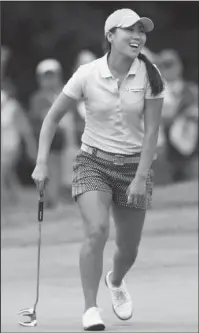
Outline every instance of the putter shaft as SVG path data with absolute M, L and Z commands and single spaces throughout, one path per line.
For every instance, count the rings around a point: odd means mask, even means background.
M 44 198 L 43 191 L 40 191 L 39 195 L 40 195 L 38 203 L 38 220 L 39 224 L 38 235 L 38 246 L 37 265 L 37 273 L 36 292 L 36 299 L 33 308 L 27 308 L 22 310 L 17 314 L 21 314 L 30 318 L 30 320 L 25 322 L 20 322 L 18 323 L 22 326 L 29 327 L 33 327 L 37 325 L 36 314 L 36 308 L 39 298 L 39 287 L 40 267 L 40 262 L 41 242 L 41 223 L 43 220 L 43 210 Z
M 38 242 L 38 254 L 37 259 L 38 257 L 37 264 L 37 276 L 36 293 L 36 298 L 35 303 L 33 309 L 35 313 L 35 311 L 39 298 L 39 286 L 40 268 L 40 262 L 41 244 L 41 223 L 43 220 L 43 210 L 44 198 L 43 191 L 40 191 L 39 196 L 40 194 L 38 205 L 38 219 L 39 225 Z

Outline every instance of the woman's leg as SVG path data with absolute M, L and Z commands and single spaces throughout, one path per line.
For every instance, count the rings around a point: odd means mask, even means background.
M 144 210 L 119 206 L 120 205 L 113 204 L 113 215 L 115 223 L 116 229 L 116 242 L 117 248 L 114 256 L 113 263 L 113 270 L 111 278 L 112 284 L 116 286 L 120 285 L 124 276 L 132 266 L 135 261 L 137 254 L 144 222 L 146 211 Z
M 103 267 L 103 255 L 104 247 L 106 243 L 109 233 L 109 211 L 110 205 L 112 198 L 112 194 L 107 192 L 99 191 L 90 191 L 82 194 L 77 197 L 77 201 L 79 206 L 83 221 L 85 238 L 81 249 L 80 256 L 80 271 L 83 290 L 84 295 L 85 299 L 85 311 L 89 308 L 97 306 L 96 302 L 98 289 Z

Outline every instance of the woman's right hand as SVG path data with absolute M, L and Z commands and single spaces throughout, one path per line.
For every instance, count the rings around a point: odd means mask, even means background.
M 35 168 L 32 174 L 32 178 L 34 181 L 36 185 L 39 192 L 44 191 L 44 190 L 46 187 L 49 180 L 49 172 L 48 165 L 44 163 L 39 163 L 37 164 L 36 164 Z

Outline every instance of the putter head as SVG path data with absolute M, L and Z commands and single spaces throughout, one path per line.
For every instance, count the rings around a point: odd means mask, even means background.
M 25 308 L 27 309 L 22 309 L 18 314 L 18 315 L 22 314 L 21 315 L 29 317 L 29 321 L 23 322 L 19 321 L 18 323 L 22 326 L 29 327 L 33 327 L 37 325 L 36 314 L 35 310 L 32 308 Z

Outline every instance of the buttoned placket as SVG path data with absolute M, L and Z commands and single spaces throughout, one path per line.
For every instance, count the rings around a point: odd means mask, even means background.
M 121 84 L 119 88 L 118 82 L 119 84 L 119 79 L 116 79 L 115 77 L 114 82 L 115 84 L 116 82 L 116 86 L 115 90 L 117 94 L 116 112 L 117 116 L 117 121 L 121 123 L 121 125 L 123 124 L 122 113 L 122 108 L 121 101 L 120 90 L 121 86 Z
M 128 73 L 127 75 L 123 80 L 120 85 L 120 88 L 118 84 L 119 83 L 119 79 L 115 79 L 116 81 L 117 86 L 116 90 L 117 88 L 118 100 L 118 104 L 120 105 L 118 105 L 116 110 L 118 114 L 119 119 L 121 122 L 122 128 L 124 125 L 122 104 L 122 94 L 124 82 L 125 82 L 128 76 Z

